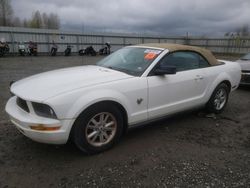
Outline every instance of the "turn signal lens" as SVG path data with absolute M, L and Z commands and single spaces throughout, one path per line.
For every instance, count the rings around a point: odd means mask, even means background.
M 61 127 L 57 125 L 50 127 L 46 127 L 45 125 L 41 124 L 36 124 L 38 125 L 33 125 L 29 127 L 33 130 L 44 131 L 53 131 L 61 129 L 59 128 Z

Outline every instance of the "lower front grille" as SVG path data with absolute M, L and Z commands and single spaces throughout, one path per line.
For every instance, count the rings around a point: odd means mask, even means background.
M 25 111 L 29 113 L 30 112 L 26 101 L 18 97 L 17 96 L 16 102 L 19 107 Z

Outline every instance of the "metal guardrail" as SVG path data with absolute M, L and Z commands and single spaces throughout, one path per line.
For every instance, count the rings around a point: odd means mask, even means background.
M 58 51 L 63 52 L 67 45 L 73 45 L 72 52 L 76 52 L 81 49 L 87 46 L 92 45 L 97 51 L 100 47 L 101 49 L 106 42 L 110 42 L 112 48 L 112 52 L 124 46 L 137 44 L 140 43 L 165 43 L 165 42 L 191 45 L 203 47 L 208 49 L 216 53 L 229 53 L 242 54 L 250 52 L 250 38 L 243 38 L 237 37 L 229 38 L 215 38 L 193 37 L 177 37 L 155 36 L 143 34 L 139 34 L 105 33 L 86 33 L 55 30 L 43 29 L 20 28 L 16 27 L 0 27 L 0 39 L 5 37 L 5 41 L 9 44 L 11 53 L 17 53 L 18 49 L 18 42 L 23 42 L 27 45 L 29 41 L 35 41 L 38 45 L 38 52 L 49 53 L 53 40 L 59 47 Z

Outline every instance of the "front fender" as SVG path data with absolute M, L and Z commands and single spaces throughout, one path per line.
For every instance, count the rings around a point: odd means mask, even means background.
M 74 119 L 78 117 L 80 113 L 90 106 L 96 103 L 103 101 L 113 101 L 119 103 L 126 110 L 128 117 L 128 123 L 137 122 L 143 120 L 147 118 L 147 78 L 139 78 L 135 77 L 134 79 L 127 79 L 122 81 L 116 82 L 112 82 L 112 84 L 107 84 L 90 87 L 86 88 L 82 88 L 75 90 L 70 91 L 49 99 L 44 102 L 53 108 L 59 120 L 60 119 Z M 139 104 L 136 100 L 141 99 L 143 102 Z
M 80 114 L 82 112 L 90 106 L 96 103 L 103 101 L 113 101 L 118 103 L 122 105 L 128 114 L 130 113 L 129 101 L 128 100 L 125 95 L 117 91 L 111 90 L 105 90 L 101 89 L 103 90 L 97 90 L 88 92 L 83 95 L 74 102 L 71 106 L 66 115 L 66 117 L 69 117 L 74 119 L 78 117 Z
M 68 125 L 67 129 L 69 133 L 74 123 L 76 118 L 86 109 L 90 106 L 96 103 L 103 101 L 113 101 L 118 103 L 123 106 L 123 107 L 127 113 L 129 122 L 131 118 L 130 115 L 132 112 L 132 108 L 129 102 L 127 97 L 121 92 L 115 90 L 107 89 L 94 89 L 96 90 L 90 89 L 89 90 L 83 89 L 85 90 L 74 91 L 70 93 L 66 93 L 62 95 L 48 99 L 45 103 L 52 107 L 60 121 L 66 120 L 68 121 Z

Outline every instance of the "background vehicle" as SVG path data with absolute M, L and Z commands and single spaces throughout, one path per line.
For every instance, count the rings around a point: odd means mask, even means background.
M 64 144 L 71 138 L 79 149 L 88 153 L 97 153 L 111 148 L 120 138 L 127 128 L 160 119 L 172 114 L 186 110 L 205 106 L 209 112 L 220 113 L 224 110 L 228 101 L 230 92 L 235 90 L 239 84 L 241 76 L 241 69 L 237 63 L 228 61 L 219 61 L 207 50 L 201 48 L 174 44 L 142 44 L 144 45 L 131 46 L 120 49 L 103 59 L 95 66 L 74 67 L 52 71 L 40 74 L 18 81 L 11 85 L 11 92 L 15 95 L 7 101 L 6 110 L 11 120 L 24 135 L 38 142 L 56 144 Z
M 50 53 L 51 56 L 56 56 L 56 53 L 58 49 L 57 43 L 56 45 L 54 41 L 53 41 Z
M 18 47 L 18 51 L 20 56 L 25 56 L 26 52 L 26 48 L 24 43 L 23 42 L 19 42 Z
M 0 56 L 4 56 L 5 54 L 9 52 L 9 47 L 7 43 L 7 41 L 6 43 L 4 39 L 1 39 L 0 42 Z
M 89 46 L 85 49 L 78 50 L 80 51 L 78 52 L 80 56 L 85 55 L 87 55 L 96 56 L 96 52 L 92 46 Z
M 250 53 L 249 53 L 245 55 L 238 60 L 236 61 L 240 64 L 242 71 L 242 75 L 240 84 L 243 85 L 250 85 Z
M 65 48 L 64 55 L 66 56 L 70 56 L 71 55 L 71 51 L 72 47 L 71 45 L 67 45 L 66 50 Z
M 37 56 L 37 43 L 36 43 L 32 41 L 30 41 L 28 47 L 28 53 L 31 57 L 31 55 Z

